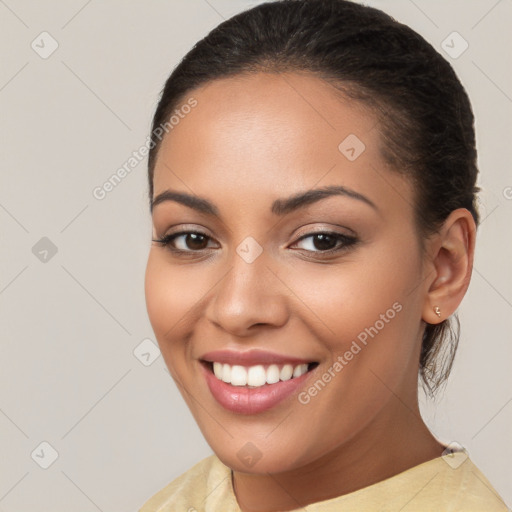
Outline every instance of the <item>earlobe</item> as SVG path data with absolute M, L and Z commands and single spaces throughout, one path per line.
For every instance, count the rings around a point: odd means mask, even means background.
M 472 272 L 476 230 L 476 226 L 472 215 L 466 208 L 460 208 L 452 212 L 445 222 L 436 239 L 436 243 L 433 247 L 432 259 L 435 275 L 427 292 L 423 310 L 423 320 L 430 324 L 436 324 L 443 321 L 455 312 L 462 300 L 468 288 Z

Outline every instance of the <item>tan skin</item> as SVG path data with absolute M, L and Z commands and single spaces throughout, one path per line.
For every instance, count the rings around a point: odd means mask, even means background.
M 439 323 L 456 311 L 469 285 L 474 255 L 475 223 L 467 209 L 454 210 L 438 233 L 427 239 L 422 253 L 413 214 L 414 191 L 409 181 L 389 167 L 381 156 L 379 132 L 375 117 L 361 105 L 341 99 L 330 85 L 311 75 L 301 73 L 257 74 L 213 81 L 189 93 L 199 104 L 164 138 L 155 166 L 154 197 L 168 189 L 205 197 L 219 208 L 220 220 L 173 201 L 162 202 L 153 209 L 153 238 L 188 230 L 207 234 L 201 245 L 182 235 L 173 245 L 188 252 L 180 257 L 156 242 L 151 246 L 146 273 L 146 298 L 149 317 L 168 368 L 211 448 L 232 471 L 236 499 L 244 512 L 289 510 L 358 490 L 441 455 L 445 447 L 434 438 L 420 417 L 417 394 L 419 352 L 425 323 Z M 201 373 L 198 358 L 207 351 L 226 348 L 241 351 L 258 348 L 320 362 L 314 373 L 320 377 L 365 329 L 375 323 L 396 301 L 403 309 L 306 405 L 293 396 L 264 413 L 244 415 L 225 410 L 212 396 Z M 342 185 L 368 198 L 374 205 L 343 195 L 331 196 L 279 217 L 270 211 L 271 202 L 300 192 L 329 185 Z M 325 257 L 314 237 L 298 239 L 315 231 L 357 236 L 357 242 Z M 353 163 L 338 150 L 338 145 L 350 134 L 355 134 L 367 147 Z M 238 245 L 250 235 L 264 250 L 254 262 L 248 263 L 235 252 Z M 250 440 L 263 455 L 253 467 L 247 467 L 236 454 Z M 330 247 L 344 246 L 335 240 Z M 439 305 L 441 318 L 433 311 Z

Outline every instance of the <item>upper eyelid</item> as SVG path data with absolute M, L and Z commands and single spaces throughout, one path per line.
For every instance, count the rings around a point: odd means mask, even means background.
M 338 229 L 343 229 L 348 231 L 349 233 L 338 232 L 335 228 L 325 226 L 316 229 L 312 228 L 303 228 L 308 230 L 303 233 L 296 235 L 297 239 L 317 233 L 331 233 L 348 237 L 358 237 L 357 233 L 351 229 L 345 226 L 338 226 Z M 202 234 L 210 238 L 214 239 L 216 238 L 208 233 L 209 229 L 202 227 L 195 227 L 195 224 L 181 224 L 171 227 L 176 227 L 176 231 L 171 233 L 165 231 L 163 236 L 161 237 L 189 233 L 194 232 Z
M 305 237 L 312 236 L 316 234 L 323 234 L 325 233 L 337 235 L 349 238 L 353 238 L 357 236 L 353 231 L 346 227 L 351 233 L 350 234 L 337 232 L 335 229 L 329 228 L 319 228 L 319 229 L 307 231 L 299 235 L 296 235 L 296 241 L 297 241 Z M 196 233 L 207 237 L 216 241 L 215 237 L 210 235 L 201 228 L 198 229 L 194 228 L 188 228 L 184 227 L 174 232 L 166 233 L 159 238 L 163 238 L 169 236 L 179 236 L 192 233 Z

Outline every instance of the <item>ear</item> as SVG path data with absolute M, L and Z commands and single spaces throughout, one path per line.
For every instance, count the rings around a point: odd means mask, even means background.
M 449 215 L 438 234 L 432 238 L 429 248 L 430 261 L 433 266 L 431 273 L 430 283 L 423 307 L 422 319 L 429 324 L 438 324 L 454 313 L 461 302 L 468 288 L 473 267 L 474 253 L 476 234 L 476 226 L 472 215 L 466 208 L 459 208 Z M 435 311 L 435 307 L 439 308 L 440 316 Z

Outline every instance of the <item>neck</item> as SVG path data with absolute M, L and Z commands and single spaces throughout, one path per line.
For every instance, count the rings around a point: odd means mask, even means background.
M 310 504 L 344 495 L 376 483 L 441 455 L 445 447 L 434 438 L 421 418 L 415 394 L 413 404 L 406 404 L 395 396 L 390 404 L 364 429 L 346 443 L 342 444 L 332 451 L 307 465 L 277 474 L 253 474 L 233 471 L 233 485 L 237 500 L 243 512 L 267 512 L 288 511 L 304 507 Z

